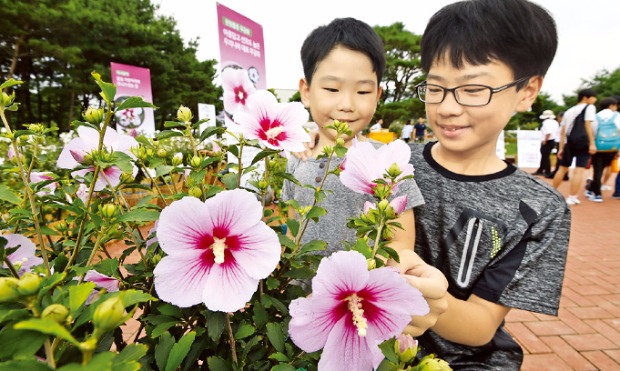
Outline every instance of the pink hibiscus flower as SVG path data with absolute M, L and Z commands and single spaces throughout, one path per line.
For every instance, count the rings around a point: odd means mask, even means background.
M 32 267 L 43 263 L 43 259 L 39 257 L 35 256 L 36 246 L 30 239 L 20 234 L 5 234 L 0 237 L 6 238 L 8 242 L 5 248 L 13 248 L 19 246 L 18 249 L 7 257 L 11 264 L 15 266 L 19 265 L 18 272 L 21 275 L 26 272 L 31 270 Z M 6 267 L 6 263 L 3 263 L 3 267 Z
M 341 182 L 348 188 L 358 193 L 373 194 L 373 189 L 376 185 L 375 180 L 384 178 L 384 174 L 394 163 L 399 167 L 401 174 L 397 180 L 409 175 L 413 175 L 413 165 L 409 164 L 410 156 L 410 147 L 403 141 L 397 140 L 387 144 L 376 148 L 369 142 L 361 142 L 355 141 L 351 147 L 347 152 L 340 177 Z
M 99 138 L 99 134 L 95 129 L 85 126 L 81 126 L 77 128 L 78 136 L 70 141 L 63 149 L 57 161 L 58 168 L 72 169 L 80 165 L 84 161 L 85 156 L 98 148 Z M 138 145 L 137 141 L 129 135 L 119 134 L 115 129 L 107 128 L 103 141 L 104 145 L 109 152 L 119 151 L 124 153 L 133 158 L 136 157 L 130 152 L 130 148 Z M 111 166 L 102 170 L 103 174 L 98 177 L 94 190 L 99 192 L 109 184 L 112 188 L 116 186 L 120 183 L 120 177 L 122 172 L 117 166 Z M 72 174 L 74 178 L 82 178 L 88 173 L 94 171 L 94 167 L 73 171 Z
M 309 142 L 310 138 L 302 126 L 308 121 L 309 115 L 307 111 L 300 102 L 279 103 L 273 94 L 261 89 L 248 98 L 247 105 L 247 112 L 238 112 L 234 118 L 236 123 L 240 125 L 243 133 L 247 139 L 257 139 L 268 148 L 278 150 L 282 149 L 295 152 L 303 152 L 305 148 L 302 142 Z
M 410 285 L 399 273 L 391 268 L 379 268 L 368 271 L 366 259 L 360 253 L 353 251 L 339 251 L 321 261 L 316 275 L 312 281 L 312 296 L 294 300 L 289 307 L 292 318 L 289 324 L 289 334 L 296 345 L 306 352 L 313 352 L 323 349 L 318 368 L 325 370 L 370 370 L 377 367 L 384 357 L 378 346 L 384 341 L 401 333 L 414 315 L 424 315 L 428 313 L 429 308 L 420 291 Z
M 234 116 L 238 112 L 242 112 L 246 110 L 246 101 L 248 97 L 256 92 L 256 88 L 250 79 L 246 70 L 245 69 L 225 68 L 222 73 L 222 83 L 224 107 L 225 111 Z
M 119 290 L 119 280 L 113 277 L 108 276 L 100 273 L 94 270 L 90 270 L 84 275 L 84 280 L 95 283 L 97 287 L 102 288 L 109 292 L 115 292 Z
M 34 171 L 30 173 L 30 183 L 37 183 L 52 180 L 54 179 L 49 172 L 34 172 Z M 40 191 L 36 193 L 39 196 L 44 196 L 49 194 L 55 192 L 57 186 L 57 182 L 47 183 L 44 187 L 42 187 Z
M 155 268 L 155 288 L 160 298 L 165 301 L 181 307 L 188 307 L 202 302 L 212 311 L 232 312 L 244 307 L 257 289 L 259 280 L 268 276 L 276 267 L 280 258 L 281 245 L 275 232 L 262 221 L 262 208 L 260 203 L 252 193 L 241 189 L 220 192 L 204 202 L 194 197 L 186 197 L 171 204 L 162 211 L 157 228 L 157 236 L 160 246 L 167 256 L 162 259 Z

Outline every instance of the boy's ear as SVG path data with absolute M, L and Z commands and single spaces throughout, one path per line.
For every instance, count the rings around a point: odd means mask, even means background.
M 520 91 L 520 100 L 517 105 L 516 110 L 518 112 L 524 112 L 529 110 L 540 92 L 542 84 L 544 78 L 541 76 L 532 76 L 528 81 L 527 85 L 523 87 Z
M 299 82 L 299 89 L 301 100 L 305 108 L 309 108 L 310 106 L 309 91 L 309 86 L 306 81 L 305 78 L 301 78 Z

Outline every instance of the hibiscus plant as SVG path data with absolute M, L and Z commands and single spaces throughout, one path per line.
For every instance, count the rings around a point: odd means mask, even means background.
M 345 170 L 327 167 L 324 175 L 337 174 L 356 191 L 373 193 L 377 202 L 369 205 L 348 226 L 358 229 L 358 241 L 352 241 L 348 249 L 323 258 L 325 242 L 317 240 L 302 244 L 300 239 L 308 225 L 329 211 L 320 206 L 327 190 L 314 186 L 315 201 L 311 206 L 277 199 L 283 181 L 297 182 L 284 168 L 286 151 L 301 151 L 309 138 L 302 126 L 309 115 L 300 103 L 279 103 L 271 93 L 250 89 L 239 71 L 231 70 L 231 89 L 225 89 L 225 104 L 236 130 L 212 126 L 195 135 L 203 121 L 193 119 L 190 110 L 181 105 L 175 121 L 166 122 L 165 129 L 153 137 L 129 135 L 111 128 L 114 120 L 122 110 L 155 107 L 135 96 L 114 105 L 116 87 L 93 72 L 104 105 L 86 109 L 81 120 L 73 123 L 75 134 L 58 154 L 55 170 L 43 169 L 37 155 L 23 155 L 23 143 L 42 143 L 55 133 L 39 124 L 28 124 L 25 130 L 12 131 L 8 123 L 10 112 L 18 109 L 14 92 L 21 82 L 10 80 L 1 85 L 0 116 L 12 154 L 2 166 L 3 174 L 20 174 L 12 184 L 0 183 L 0 202 L 8 207 L 0 224 L 0 369 L 59 370 L 217 370 L 410 369 L 418 343 L 401 333 L 413 315 L 424 315 L 429 309 L 421 294 L 392 269 L 384 266 L 386 259 L 399 257 L 389 246 L 390 229 L 400 227 L 392 221 L 407 201 L 390 197 L 398 182 L 414 174 L 405 147 L 394 143 L 377 150 L 361 143 L 351 149 Z M 183 138 L 188 150 L 171 153 L 163 144 L 172 138 Z M 345 156 L 347 150 L 339 139 L 334 147 L 326 148 L 322 157 Z M 341 135 L 349 133 L 346 124 L 335 122 L 333 128 Z M 251 161 L 242 161 L 244 151 L 254 150 Z M 363 166 L 379 159 L 383 168 Z M 288 209 L 296 210 L 297 218 L 288 218 Z M 120 252 L 109 249 L 120 244 L 124 247 Z M 130 202 L 138 190 L 141 197 Z

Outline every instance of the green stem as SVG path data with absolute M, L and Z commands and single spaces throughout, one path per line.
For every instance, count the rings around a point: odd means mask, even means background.
M 35 229 L 45 269 L 45 273 L 48 278 L 50 275 L 50 269 L 46 246 L 43 236 L 41 232 L 41 227 L 39 221 L 39 213 L 37 212 L 34 195 L 30 185 L 29 179 L 26 176 L 25 170 L 20 157 L 20 152 L 18 152 L 17 140 L 14 137 L 7 120 L 4 109 L 0 109 L 0 116 L 10 137 L 15 152 L 15 156 L 23 183 L 25 192 L 30 204 L 33 222 L 35 226 Z

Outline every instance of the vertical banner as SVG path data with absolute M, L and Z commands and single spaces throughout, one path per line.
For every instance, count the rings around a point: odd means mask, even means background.
M 120 103 L 131 96 L 140 96 L 145 102 L 153 103 L 150 74 L 150 69 L 111 62 L 111 71 L 112 83 L 116 85 L 117 89 L 115 100 L 116 104 Z M 133 108 L 117 112 L 115 117 L 116 129 L 121 132 L 135 131 L 142 134 L 148 135 L 154 135 L 155 131 L 154 113 L 152 108 Z
M 257 89 L 267 89 L 263 33 L 262 26 L 248 18 L 226 7 L 221 4 L 217 3 L 218 28 L 220 49 L 220 65 L 222 70 L 229 68 L 243 69 L 247 72 L 248 76 Z
M 233 122 L 234 111 L 245 105 L 245 100 L 257 89 L 266 89 L 266 75 L 263 32 L 261 25 L 217 2 L 218 29 L 220 50 L 220 61 L 222 81 L 222 86 L 224 90 L 224 110 L 225 126 L 229 132 L 236 133 L 240 131 L 239 126 Z M 258 148 L 245 147 L 241 160 L 244 167 L 250 166 L 253 159 L 258 152 Z M 236 143 L 236 139 L 227 132 L 223 138 L 230 144 Z M 249 176 L 245 174 L 241 181 L 244 186 L 248 186 Z M 229 162 L 239 161 L 229 152 Z M 257 171 L 262 172 L 262 161 L 257 166 Z M 234 96 L 231 100 L 226 97 Z
M 540 165 L 541 153 L 540 155 L 541 132 L 537 130 L 517 130 L 517 152 L 518 160 L 517 158 L 518 167 L 523 168 L 538 168 Z
M 198 103 L 198 120 L 204 120 L 202 119 L 208 120 L 200 125 L 199 132 L 200 134 L 208 127 L 212 126 L 216 126 L 216 112 L 215 105 L 202 103 Z

